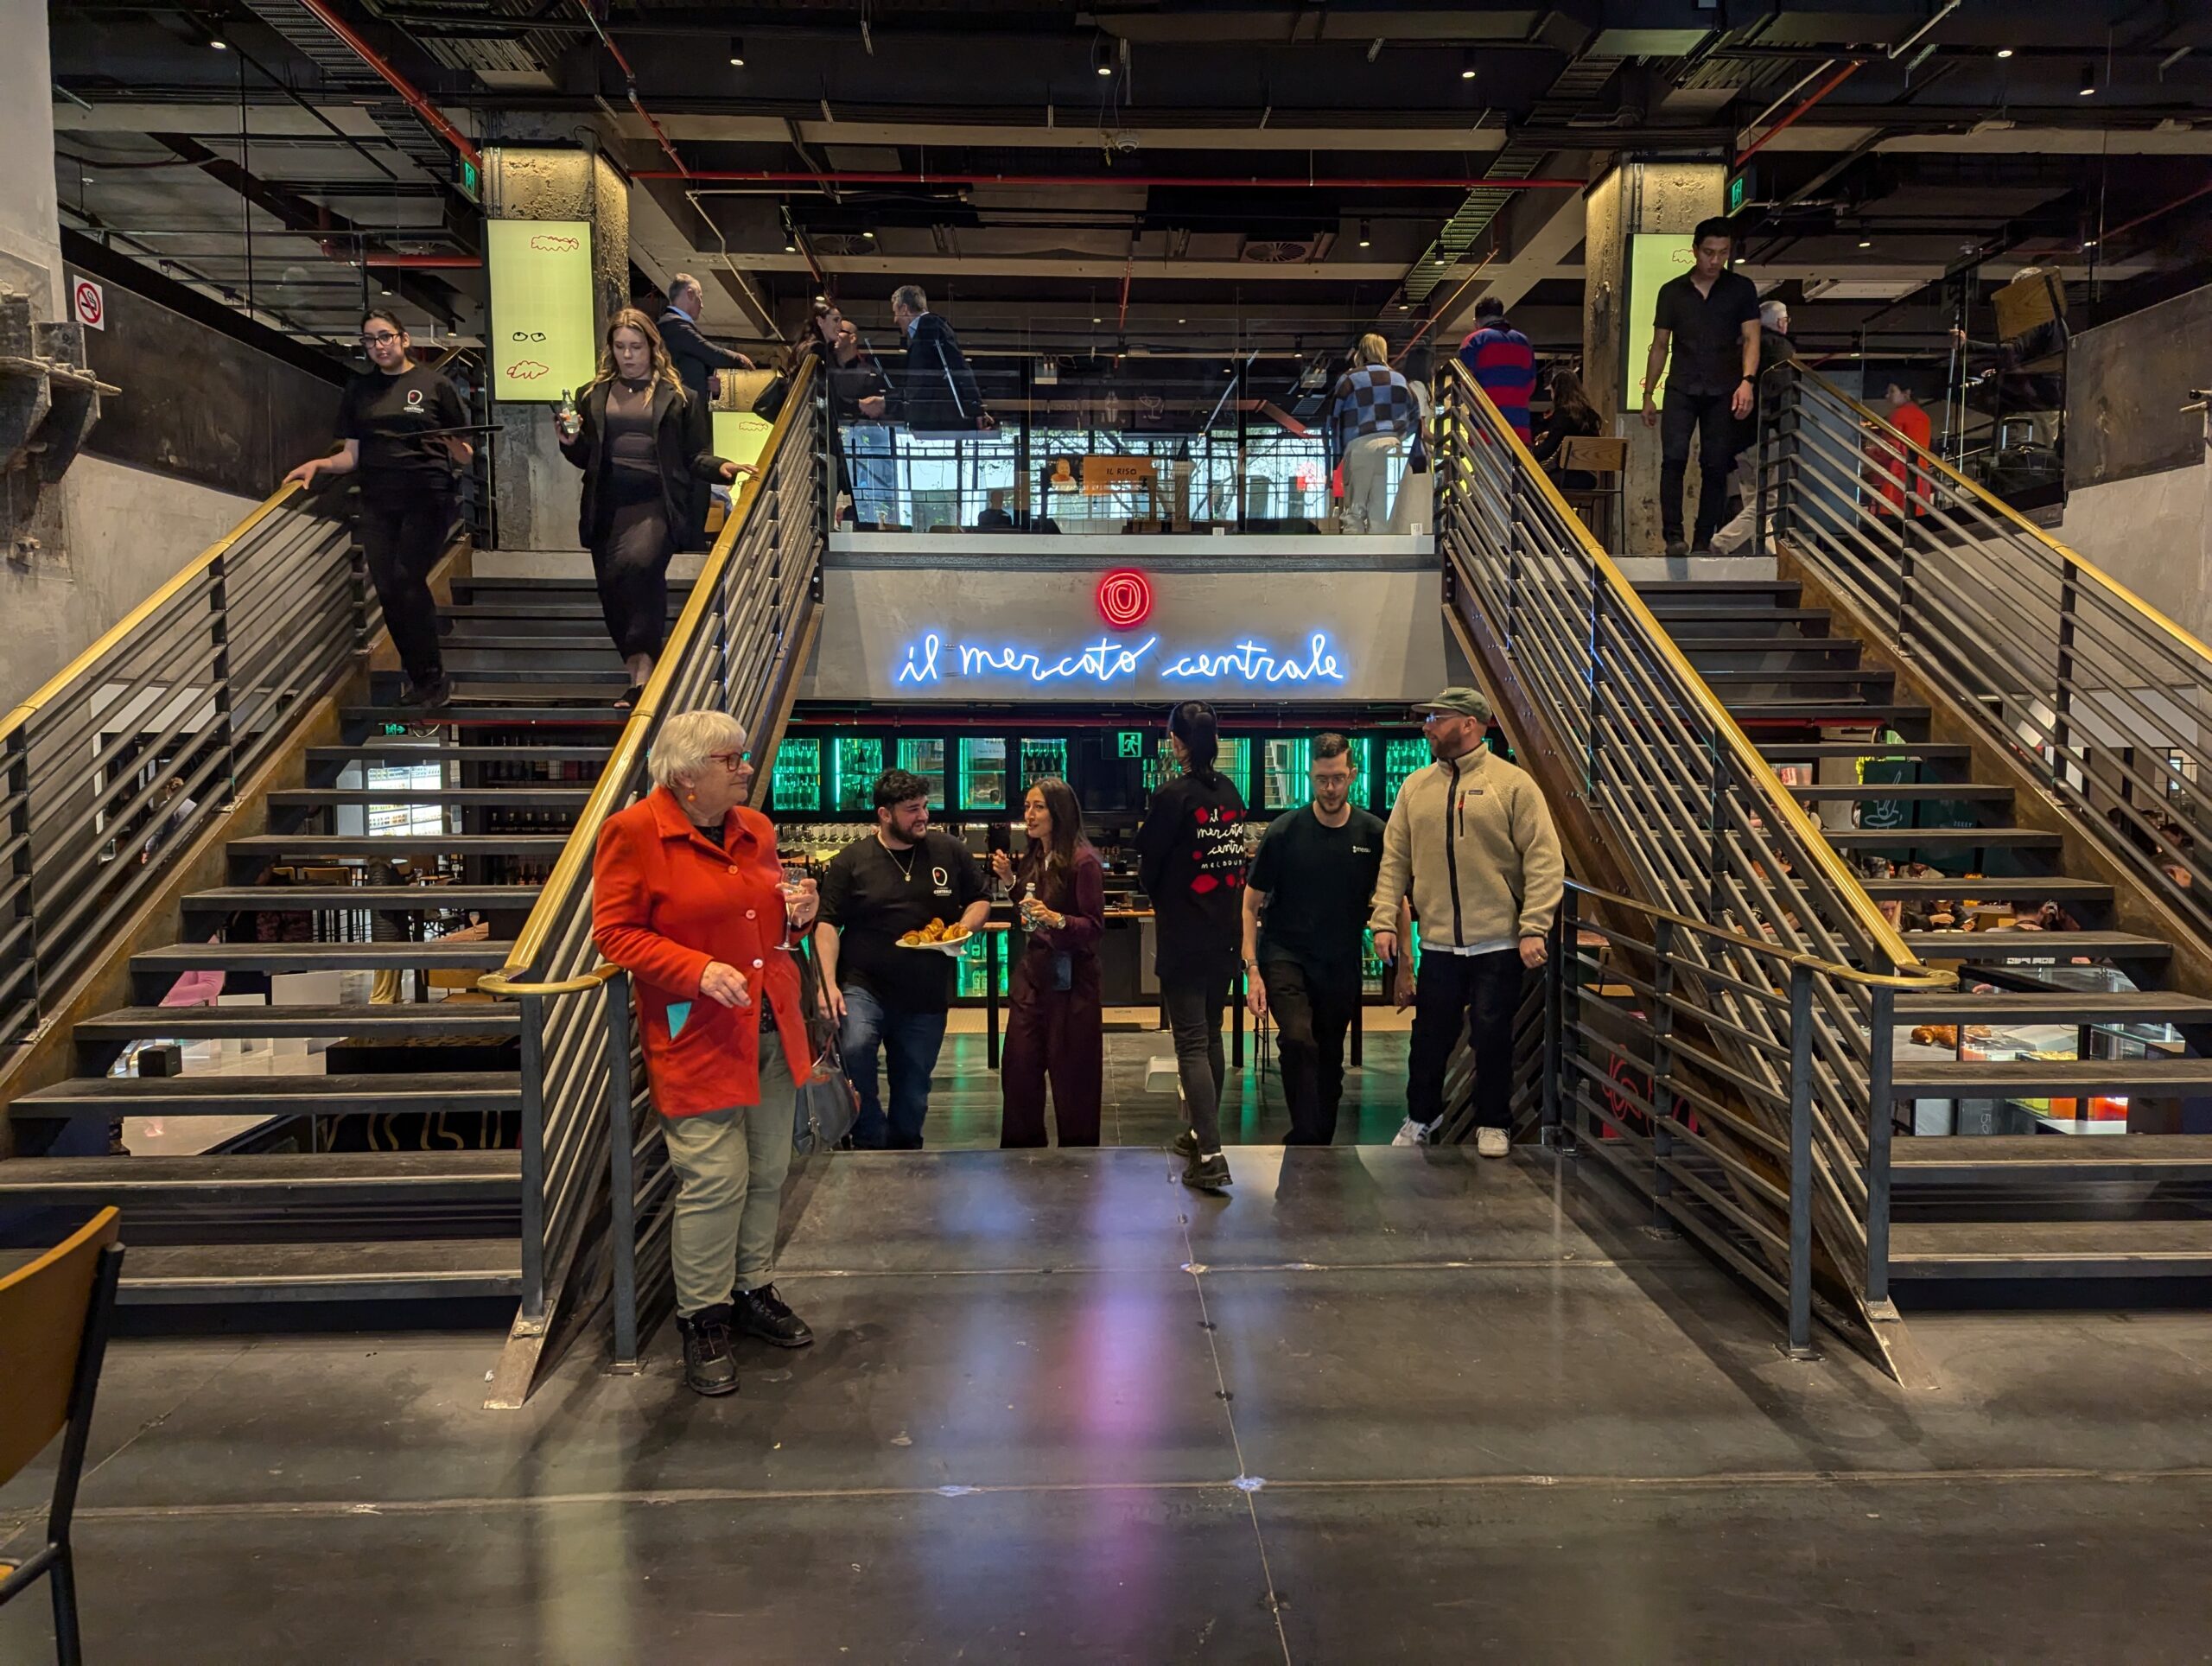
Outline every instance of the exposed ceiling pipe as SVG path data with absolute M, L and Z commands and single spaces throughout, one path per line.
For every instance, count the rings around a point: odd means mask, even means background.
M 2196 189 L 2145 213 L 2141 214 L 2101 233 L 2099 246 L 2108 245 L 2114 238 L 2173 210 L 2212 194 L 2212 181 L 2209 181 Z
M 1469 190 L 1582 189 L 1589 182 L 1583 179 L 1536 177 L 1517 180 L 1475 179 L 1464 175 L 1446 177 L 1313 177 L 1133 175 L 1085 175 L 839 170 L 829 171 L 647 169 L 633 173 L 636 179 L 683 179 L 696 183 L 750 183 L 766 185 L 863 185 L 1169 188 L 1221 189 L 1373 189 Z
M 365 267 L 414 270 L 480 269 L 486 263 L 480 255 L 424 253 L 412 254 L 371 251 L 358 257 L 359 264 Z M 321 246 L 326 256 L 351 262 L 358 258 L 351 251 L 341 250 L 327 242 Z
M 582 11 L 601 43 L 614 60 L 625 78 L 627 99 L 633 110 L 647 124 L 664 151 L 674 165 L 676 177 L 689 181 L 694 177 L 657 118 L 646 109 L 638 93 L 634 70 L 625 54 L 602 26 L 587 0 L 577 0 L 578 9 Z
M 1854 60 L 1848 63 L 1738 156 L 1736 159 L 1738 164 L 1756 155 L 1777 137 L 1821 102 L 1863 66 L 1864 60 Z
M 472 166 L 481 169 L 481 156 L 476 147 L 431 101 L 398 73 L 397 69 L 336 14 L 326 0 L 298 0 L 302 6 L 327 27 L 369 67 L 390 85 L 427 125 Z

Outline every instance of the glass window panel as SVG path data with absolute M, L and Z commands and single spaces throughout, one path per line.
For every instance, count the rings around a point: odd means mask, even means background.
M 945 809 L 945 742 L 937 739 L 901 738 L 897 745 L 898 766 L 923 779 L 929 786 L 928 804 L 932 810 Z
M 822 810 L 822 742 L 818 738 L 786 739 L 780 743 L 775 759 L 772 779 L 772 803 L 775 810 L 814 812 Z
M 883 772 L 883 751 L 881 741 L 871 738 L 836 737 L 831 745 L 831 775 L 829 808 L 837 811 L 873 811 L 874 783 Z
M 1007 807 L 1006 741 L 1001 738 L 963 737 L 958 743 L 960 804 L 964 809 L 1003 811 Z

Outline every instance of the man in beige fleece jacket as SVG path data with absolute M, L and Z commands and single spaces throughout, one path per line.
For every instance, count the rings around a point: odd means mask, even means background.
M 1370 922 L 1377 956 L 1387 963 L 1402 958 L 1396 928 L 1402 900 L 1409 896 L 1419 925 L 1422 964 L 1417 982 L 1402 962 L 1397 999 L 1414 1004 L 1408 1079 L 1408 1116 L 1393 1144 L 1421 1144 L 1441 1117 L 1446 1068 L 1465 1018 L 1474 1055 L 1478 1149 L 1485 1157 L 1506 1156 L 1513 1071 L 1512 1027 L 1525 973 L 1546 959 L 1546 938 L 1561 899 L 1565 867 L 1551 816 L 1536 783 L 1522 770 L 1491 753 L 1483 741 L 1491 709 L 1478 690 L 1450 687 L 1419 707 L 1433 762 L 1404 780 L 1390 811 Z

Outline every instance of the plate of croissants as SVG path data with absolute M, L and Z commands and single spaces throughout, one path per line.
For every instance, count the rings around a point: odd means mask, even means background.
M 905 933 L 895 941 L 900 948 L 937 951 L 957 955 L 972 933 L 957 923 L 950 924 L 933 919 L 925 926 Z

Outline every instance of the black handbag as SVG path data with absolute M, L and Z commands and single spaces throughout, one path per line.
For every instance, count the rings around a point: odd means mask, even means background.
M 777 419 L 791 391 L 791 378 L 787 372 L 779 371 L 775 372 L 756 397 L 751 408 L 753 415 L 772 424 Z
M 839 1045 L 839 1027 L 821 997 L 819 970 L 810 952 L 798 951 L 805 1027 L 813 1062 L 806 1079 L 798 1084 L 795 1093 L 793 1143 L 795 1152 L 804 1154 L 835 1149 L 848 1137 L 859 1116 L 859 1097 L 846 1072 Z

